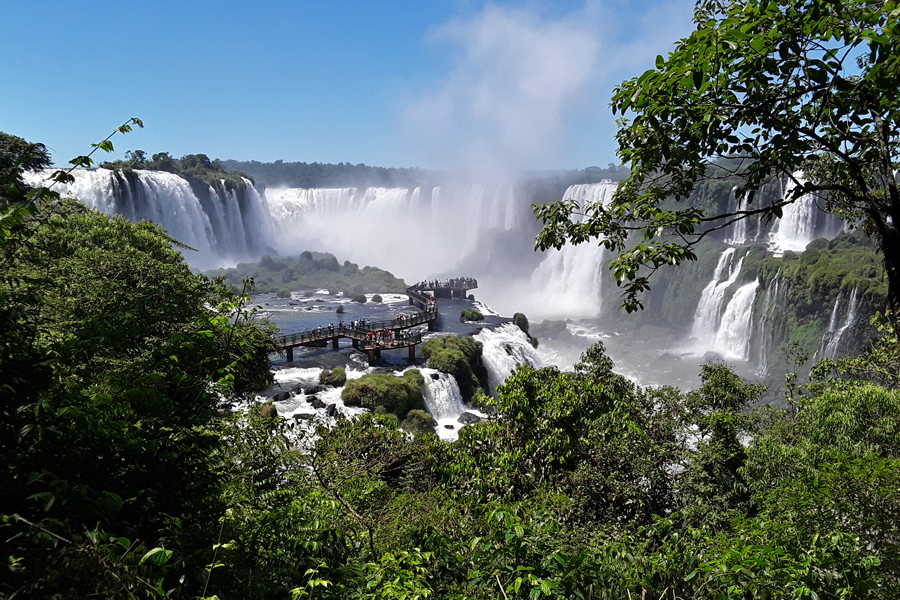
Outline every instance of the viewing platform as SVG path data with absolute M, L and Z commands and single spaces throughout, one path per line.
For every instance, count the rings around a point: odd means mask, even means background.
M 444 280 L 430 280 L 418 283 L 405 289 L 410 305 L 419 308 L 419 312 L 401 315 L 389 320 L 373 321 L 365 319 L 353 321 L 351 325 L 319 327 L 295 333 L 275 335 L 274 340 L 277 346 L 285 351 L 288 362 L 293 362 L 293 349 L 297 347 L 312 347 L 327 348 L 330 342 L 332 350 L 338 350 L 340 338 L 352 339 L 352 347 L 366 353 L 371 366 L 381 359 L 381 351 L 408 348 L 410 362 L 415 361 L 415 346 L 423 341 L 421 332 L 408 332 L 409 328 L 425 325 L 432 331 L 439 316 L 435 298 L 466 298 L 469 290 L 478 288 L 475 278 L 455 278 Z
M 473 278 L 466 277 L 462 278 L 454 278 L 443 280 L 428 280 L 412 285 L 407 291 L 407 295 L 411 291 L 418 292 L 431 292 L 434 298 L 450 298 L 467 299 L 469 290 L 477 289 L 477 280 Z
M 366 353 L 370 365 L 381 359 L 381 350 L 409 349 L 409 361 L 415 361 L 415 346 L 421 342 L 422 334 L 418 332 L 407 332 L 409 328 L 425 325 L 432 331 L 439 315 L 436 302 L 433 297 L 411 287 L 406 290 L 410 304 L 419 307 L 420 311 L 413 314 L 404 314 L 389 320 L 374 321 L 365 319 L 354 321 L 351 325 L 319 327 L 295 333 L 277 335 L 273 338 L 277 346 L 286 351 L 287 362 L 293 362 L 293 349 L 297 347 L 327 347 L 330 343 L 333 350 L 338 350 L 340 338 L 351 338 L 352 347 Z

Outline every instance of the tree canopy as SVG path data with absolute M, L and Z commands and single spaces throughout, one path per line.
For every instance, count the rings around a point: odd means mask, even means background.
M 618 133 L 619 155 L 632 171 L 609 205 L 578 206 L 572 201 L 555 202 L 537 208 L 544 225 L 535 246 L 544 249 L 596 239 L 618 254 L 611 264 L 612 274 L 624 288 L 624 306 L 629 312 L 640 307 L 639 293 L 649 288 L 649 276 L 661 266 L 695 259 L 692 246 L 709 233 L 751 216 L 781 218 L 784 207 L 805 194 L 817 194 L 826 208 L 861 226 L 878 240 L 888 274 L 890 302 L 895 314 L 900 304 L 900 198 L 894 173 L 900 148 L 900 37 L 897 2 L 860 0 L 700 0 L 695 9 L 696 31 L 678 43 L 668 57 L 657 57 L 656 68 L 619 85 L 612 98 L 612 111 L 622 115 Z M 732 178 L 741 208 L 723 213 L 709 212 L 692 201 L 697 184 L 708 177 Z M 775 178 L 795 182 L 785 197 L 764 201 L 759 191 Z

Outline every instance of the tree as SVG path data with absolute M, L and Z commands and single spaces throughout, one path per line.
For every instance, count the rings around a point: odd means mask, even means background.
M 894 174 L 900 142 L 900 23 L 896 1 L 844 0 L 701 0 L 695 9 L 696 31 L 678 43 L 668 58 L 657 57 L 656 68 L 619 85 L 612 98 L 612 110 L 623 115 L 617 137 L 620 157 L 632 170 L 609 205 L 578 206 L 572 201 L 555 202 L 536 209 L 545 226 L 535 244 L 541 250 L 601 237 L 603 246 L 620 254 L 611 262 L 612 274 L 624 289 L 624 308 L 630 312 L 642 306 L 637 295 L 649 288 L 648 277 L 661 266 L 696 259 L 693 248 L 703 237 L 738 220 L 760 215 L 768 219 L 781 217 L 784 207 L 805 194 L 816 194 L 828 209 L 851 221 L 861 220 L 863 228 L 878 239 L 889 281 L 889 300 L 895 315 L 900 303 L 900 196 Z M 695 205 L 686 206 L 699 183 L 712 175 L 733 177 L 741 208 L 715 215 Z M 797 185 L 784 198 L 764 201 L 758 191 L 777 178 L 791 180 Z M 631 233 L 642 232 L 644 236 L 635 244 Z

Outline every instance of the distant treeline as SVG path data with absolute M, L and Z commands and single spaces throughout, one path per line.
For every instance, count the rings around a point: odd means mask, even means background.
M 246 161 L 224 160 L 220 164 L 229 170 L 236 170 L 250 174 L 257 183 L 270 187 L 279 187 L 283 186 L 305 188 L 340 187 L 414 187 L 433 182 L 438 178 L 438 172 L 414 168 L 388 168 L 346 163 L 333 164 L 321 163 L 287 162 L 278 160 L 273 163 L 265 163 L 257 161 Z
M 127 171 L 138 169 L 163 171 L 183 176 L 188 179 L 196 178 L 210 185 L 223 180 L 228 187 L 240 187 L 244 185 L 243 178 L 253 181 L 253 177 L 236 169 L 226 169 L 219 160 L 212 160 L 205 154 L 191 154 L 176 158 L 165 152 L 154 153 L 151 157 L 143 150 L 130 150 L 125 153 L 125 159 L 101 163 L 99 167 L 109 169 Z
M 430 170 L 416 168 L 389 168 L 347 163 L 332 164 L 324 163 L 286 162 L 278 160 L 273 163 L 249 161 L 223 160 L 216 162 L 229 170 L 237 170 L 249 174 L 259 184 L 269 187 L 323 188 L 330 187 L 409 187 L 438 185 L 449 180 L 471 179 L 475 181 L 483 181 L 477 174 Z M 606 179 L 618 181 L 627 176 L 628 170 L 610 163 L 608 168 L 590 167 L 584 170 L 533 172 L 523 174 L 523 178 L 560 178 L 571 179 L 581 183 L 588 183 Z

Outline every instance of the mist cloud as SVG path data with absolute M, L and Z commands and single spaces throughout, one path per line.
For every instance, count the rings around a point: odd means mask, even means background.
M 542 15 L 539 7 L 513 8 L 489 4 L 472 18 L 455 20 L 431 32 L 431 42 L 450 45 L 456 52 L 451 68 L 441 82 L 412 99 L 404 109 L 404 124 L 409 144 L 417 149 L 418 155 L 435 166 L 489 169 L 547 168 L 568 165 L 579 149 L 572 147 L 580 127 L 598 127 L 598 121 L 608 121 L 598 146 L 612 147 L 613 118 L 608 107 L 610 88 L 621 80 L 624 65 L 640 64 L 669 49 L 677 37 L 660 13 L 670 11 L 671 5 L 662 3 L 638 23 L 627 23 L 613 10 L 599 2 L 587 2 L 582 9 L 554 19 Z M 643 68 L 626 69 L 626 76 L 636 76 Z M 689 7 L 677 22 L 689 21 Z

